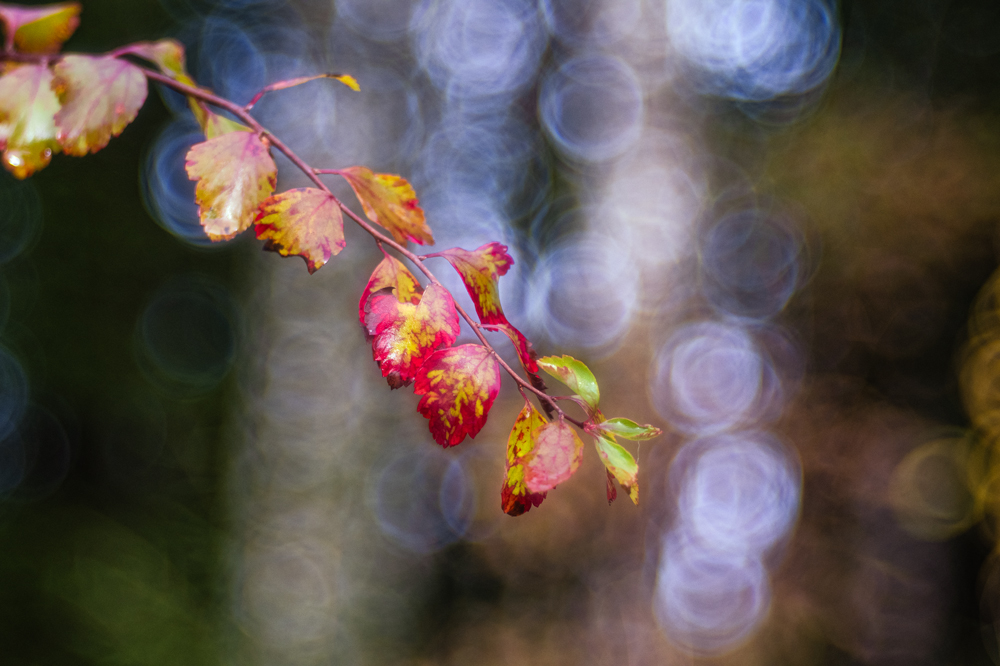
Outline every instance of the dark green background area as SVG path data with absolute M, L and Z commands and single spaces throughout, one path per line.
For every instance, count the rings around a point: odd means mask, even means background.
M 199 249 L 181 242 L 157 224 L 143 206 L 139 173 L 147 150 L 170 116 L 153 87 L 137 119 L 103 150 L 81 159 L 57 154 L 50 165 L 30 179 L 42 203 L 43 223 L 27 251 L 1 269 L 11 291 L 11 313 L 0 341 L 21 361 L 29 381 L 32 403 L 25 421 L 26 436 L 58 440 L 61 427 L 70 455 L 68 472 L 60 482 L 61 448 L 42 447 L 32 476 L 0 504 L 0 664 L 218 664 L 218 638 L 224 634 L 221 541 L 226 521 L 221 506 L 226 380 L 194 395 L 164 389 L 143 372 L 136 347 L 137 325 L 151 296 L 177 282 L 207 283 L 217 290 L 238 289 L 249 245 L 241 240 L 224 248 Z M 166 36 L 177 26 L 157 2 L 130 1 L 84 1 L 81 24 L 65 50 L 88 53 L 105 51 L 128 42 Z M 14 186 L 13 179 L 3 172 L 0 187 Z

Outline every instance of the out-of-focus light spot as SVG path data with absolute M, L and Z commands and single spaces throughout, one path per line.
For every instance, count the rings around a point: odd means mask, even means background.
M 980 519 L 983 507 L 979 481 L 986 475 L 986 460 L 982 450 L 977 450 L 968 435 L 939 439 L 922 444 L 909 453 L 898 465 L 893 475 L 890 487 L 890 496 L 894 510 L 903 527 L 917 537 L 930 540 L 945 540 L 960 533 Z
M 238 618 L 243 628 L 261 642 L 274 647 L 298 651 L 320 642 L 336 628 L 329 609 L 335 602 L 336 580 L 331 580 L 331 574 L 336 575 L 336 565 L 322 543 L 280 543 L 262 547 L 252 543 L 245 555 L 239 594 Z M 291 520 L 303 516 L 287 516 Z
M 758 557 L 787 535 L 799 512 L 801 474 L 789 451 L 771 436 L 763 433 L 742 433 L 733 435 L 720 435 L 690 442 L 678 453 L 671 470 L 671 479 L 678 491 L 678 529 L 687 533 L 704 548 L 749 557 Z
M 616 58 L 600 55 L 587 55 L 568 61 L 544 80 L 540 93 L 539 107 L 543 125 L 556 144 L 570 157 L 577 160 L 599 162 L 618 156 L 630 147 L 640 135 L 643 116 L 643 96 L 641 84 L 629 66 Z
M 657 620 L 670 639 L 680 646 L 698 654 L 708 655 L 717 654 L 733 649 L 746 639 L 765 617 L 770 605 L 770 586 L 766 571 L 759 560 L 702 548 L 678 533 L 666 537 L 659 565 L 653 604 Z
M 0 347 L 0 439 L 4 439 L 12 434 L 20 422 L 26 408 L 29 392 L 27 378 L 20 364 L 8 351 Z
M 829 77 L 839 57 L 840 33 L 832 5 L 825 0 L 667 0 L 667 29 L 672 45 L 682 57 L 701 72 L 705 89 L 712 94 L 741 100 L 762 101 L 782 95 L 801 94 L 819 86 Z
M 424 0 L 415 12 L 411 25 L 416 41 L 416 50 L 421 63 L 439 89 L 447 89 L 450 96 L 470 97 L 509 93 L 524 87 L 532 80 L 547 40 L 534 4 L 528 0 L 464 0 L 460 2 Z
M 634 28 L 642 13 L 642 0 L 539 0 L 540 8 L 551 33 L 559 40 L 570 45 L 589 44 L 604 46 L 612 44 L 626 37 Z
M 366 39 L 385 42 L 398 40 L 408 33 L 414 2 L 408 0 L 337 0 L 337 11 L 338 19 L 343 21 L 353 30 Z
M 217 16 L 211 16 L 202 23 L 196 61 L 193 68 L 199 83 L 215 90 L 222 96 L 241 104 L 249 102 L 252 97 L 267 84 L 267 64 L 258 47 L 238 24 Z
M 235 305 L 223 287 L 204 280 L 181 279 L 159 290 L 148 302 L 138 322 L 135 341 L 137 355 L 146 375 L 156 386 L 170 394 L 193 396 L 202 394 L 215 388 L 228 372 L 236 355 L 238 328 Z
M 3 172 L 0 176 L 0 264 L 8 262 L 22 252 L 36 236 L 40 229 L 42 218 L 41 202 L 34 184 L 30 180 L 19 181 Z
M 186 155 L 194 144 L 204 141 L 204 135 L 193 120 L 179 120 L 168 125 L 159 135 L 146 156 L 141 176 L 145 204 L 152 217 L 169 232 L 192 245 L 207 246 L 211 244 L 199 221 L 197 205 L 195 201 L 195 183 L 188 178 L 184 168 Z
M 665 344 L 657 356 L 650 388 L 653 403 L 659 413 L 683 432 L 704 433 L 718 432 L 755 421 L 768 412 L 767 398 L 780 397 L 769 390 L 769 382 L 776 380 L 769 358 L 763 354 L 750 335 L 740 328 L 716 322 L 704 322 L 682 326 Z
M 745 210 L 725 216 L 705 232 L 701 245 L 701 269 L 703 280 L 703 290 L 710 303 L 724 313 L 754 319 L 769 318 L 782 310 L 799 285 L 801 270 L 800 265 L 803 243 L 797 228 L 789 221 L 755 210 Z
M 629 329 L 639 290 L 638 281 L 630 254 L 612 238 L 599 233 L 585 233 L 571 238 L 558 245 L 541 260 L 532 281 L 532 302 L 527 312 L 534 327 L 544 329 L 552 341 L 560 345 L 585 347 L 595 350 L 611 351 Z
M 464 475 L 452 468 L 450 457 L 441 451 L 426 451 L 403 453 L 391 461 L 380 473 L 374 488 L 374 507 L 379 526 L 385 535 L 406 549 L 418 553 L 432 552 L 461 538 L 462 533 L 455 528 L 466 529 L 470 523 L 473 507 Z M 449 501 L 458 502 L 446 509 L 443 505 Z

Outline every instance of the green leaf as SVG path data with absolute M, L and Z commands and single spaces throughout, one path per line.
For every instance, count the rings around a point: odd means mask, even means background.
M 141 69 L 126 61 L 111 57 L 94 57 L 68 54 L 53 66 L 55 77 L 54 85 L 63 107 L 55 116 L 59 141 L 65 153 L 79 157 L 106 147 L 112 136 L 118 136 L 137 115 L 145 100 L 147 92 L 146 78 Z
M 588 430 L 599 430 L 631 440 L 636 441 L 646 441 L 662 435 L 662 430 L 651 425 L 640 425 L 628 419 L 622 418 L 614 418 L 602 422 L 588 428 Z
M 586 365 L 572 357 L 565 355 L 560 357 L 551 356 L 538 359 L 537 363 L 540 368 L 553 377 L 565 384 L 578 395 L 593 409 L 597 409 L 600 397 L 599 390 L 595 377 Z
M 597 432 L 590 432 L 595 438 L 595 443 L 599 456 L 610 474 L 617 480 L 628 493 L 634 504 L 638 505 L 638 466 L 633 456 L 623 447 L 615 442 L 612 435 L 604 435 Z M 609 501 L 612 495 L 609 491 Z

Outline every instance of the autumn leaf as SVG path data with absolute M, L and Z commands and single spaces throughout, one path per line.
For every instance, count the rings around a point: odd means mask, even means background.
M 431 284 L 421 296 L 418 303 L 401 302 L 386 289 L 371 296 L 367 303 L 365 321 L 366 331 L 372 341 L 373 355 L 390 387 L 395 389 L 409 384 L 430 355 L 440 347 L 451 345 L 459 334 L 460 324 L 454 302 L 449 292 L 439 285 Z
M 216 241 L 230 239 L 253 224 L 258 206 L 272 194 L 276 183 L 276 166 L 268 151 L 268 145 L 256 134 L 248 132 L 230 132 L 193 146 L 187 154 L 186 170 L 190 179 L 197 181 L 195 194 L 202 226 L 209 238 Z
M 617 480 L 628 493 L 634 504 L 638 505 L 638 466 L 632 455 L 623 447 L 615 442 L 613 435 L 596 432 L 592 432 L 598 453 L 609 474 Z M 613 494 L 609 489 L 608 496 L 609 502 L 614 499 Z
M 594 429 L 599 430 L 634 441 L 644 441 L 652 439 L 661 435 L 663 430 L 651 425 L 641 425 L 628 419 L 622 418 L 613 418 L 596 424 L 587 430 Z
M 362 294 L 359 304 L 359 318 L 361 325 L 365 328 L 365 309 L 372 294 L 388 287 L 400 303 L 418 303 L 423 290 L 413 275 L 402 262 L 386 254 L 372 274 Z
M 455 446 L 467 436 L 474 438 L 485 424 L 489 410 L 500 390 L 500 367 L 490 350 L 480 345 L 468 344 L 437 351 L 418 369 L 413 392 L 422 396 L 417 410 L 430 421 L 429 428 L 435 440 L 444 447 Z
M 355 166 L 337 171 L 348 181 L 362 205 L 367 216 L 390 232 L 396 241 L 404 244 L 409 240 L 421 245 L 434 243 L 433 237 L 429 228 L 426 224 L 423 210 L 419 206 L 414 190 L 406 180 L 395 174 L 376 174 L 365 167 Z
M 53 53 L 58 51 L 62 45 L 73 33 L 79 24 L 80 3 L 73 2 L 29 7 L 23 7 L 4 4 L 0 4 L 0 20 L 4 23 L 7 50 L 13 47 L 24 53 Z
M 541 415 L 529 402 L 518 415 L 508 438 L 505 481 L 501 491 L 501 505 L 504 512 L 512 516 L 518 516 L 528 511 L 533 506 L 538 506 L 545 497 L 545 492 L 536 493 L 529 491 L 525 482 L 526 468 L 524 462 L 534 454 L 537 434 L 547 423 Z
M 451 248 L 427 256 L 445 258 L 459 273 L 474 304 L 481 323 L 489 325 L 508 324 L 502 309 L 499 297 L 498 278 L 505 275 L 514 262 L 512 258 L 507 252 L 507 247 L 497 242 L 491 242 L 473 251 L 468 251 L 461 248 Z
M 298 77 L 273 83 L 266 86 L 258 92 L 244 108 L 248 110 L 254 106 L 267 93 L 286 89 L 316 80 L 325 78 L 337 80 L 356 92 L 360 90 L 360 86 L 353 76 L 345 74 L 324 73 L 317 75 Z
M 283 256 L 301 256 L 306 262 L 309 272 L 313 273 L 346 246 L 343 231 L 343 217 L 336 200 L 328 193 L 315 188 L 301 188 L 287 191 L 270 197 L 258 209 L 255 229 L 257 238 L 266 241 L 263 249 L 277 252 Z
M 597 409 L 600 397 L 599 390 L 595 377 L 586 365 L 572 357 L 566 355 L 559 357 L 551 356 L 538 359 L 538 366 L 547 373 L 566 385 L 578 395 L 593 409 Z
M 60 107 L 58 98 L 52 88 L 54 76 L 49 68 L 43 65 L 21 65 L 0 77 L 0 147 L 3 151 L 4 167 L 21 180 L 49 164 L 52 155 L 59 150 L 56 125 L 54 118 Z
M 55 116 L 58 140 L 64 152 L 77 157 L 104 148 L 113 136 L 118 136 L 137 115 L 145 100 L 147 93 L 146 78 L 141 69 L 132 64 L 116 58 L 67 55 L 53 66 L 55 76 L 54 85 L 63 106 Z
M 545 425 L 537 434 L 534 455 L 526 462 L 525 482 L 530 492 L 545 492 L 570 478 L 582 462 L 583 450 L 583 443 L 570 425 L 560 419 Z
M 614 481 L 615 481 L 614 477 L 609 470 L 606 470 L 606 494 L 609 506 L 614 502 L 617 497 L 617 490 Z

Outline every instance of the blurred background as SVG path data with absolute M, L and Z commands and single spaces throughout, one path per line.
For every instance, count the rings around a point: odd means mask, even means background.
M 589 364 L 601 382 L 604 413 L 656 424 L 668 433 L 638 448 L 641 506 L 605 502 L 605 471 L 589 447 L 580 471 L 528 514 L 512 520 L 499 507 L 506 439 L 521 401 L 507 381 L 480 436 L 445 451 L 433 443 L 410 390 L 388 391 L 356 321 L 357 300 L 380 255 L 360 230 L 347 228 L 347 249 L 311 277 L 301 261 L 264 253 L 251 235 L 211 245 L 200 231 L 183 155 L 201 136 L 181 97 L 155 88 L 137 120 L 105 149 L 83 160 L 62 156 L 27 182 L 0 177 L 0 663 L 89 665 L 564 664 L 996 664 L 1000 626 L 1000 276 L 1000 3 L 973 0 L 83 0 L 82 23 L 66 50 L 99 53 L 132 41 L 172 36 L 184 42 L 194 78 L 240 104 L 275 80 L 328 71 L 353 74 L 362 92 L 326 80 L 267 95 L 254 114 L 316 168 L 364 165 L 411 180 L 441 249 L 504 242 L 517 262 L 499 287 L 507 314 L 543 354 L 572 354 Z M 463 304 L 472 305 L 446 263 L 433 267 Z M 306 183 L 277 156 L 280 190 Z M 329 182 L 346 202 L 355 199 L 333 176 Z

